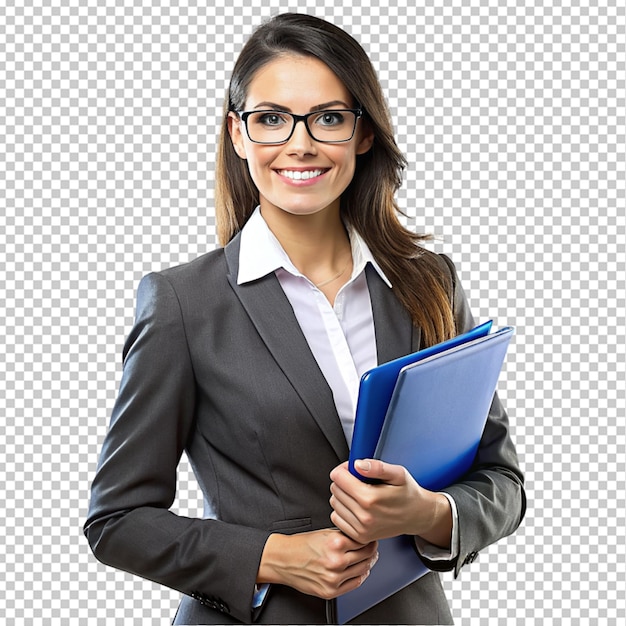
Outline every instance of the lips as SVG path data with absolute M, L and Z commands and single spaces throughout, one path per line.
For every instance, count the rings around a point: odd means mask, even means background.
M 280 175 L 295 181 L 305 180 L 309 180 L 320 176 L 325 173 L 327 169 L 296 170 L 290 170 L 287 169 L 283 170 L 277 170 L 277 173 Z

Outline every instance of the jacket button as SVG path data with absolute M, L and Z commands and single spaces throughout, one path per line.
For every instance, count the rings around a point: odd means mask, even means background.
M 463 562 L 464 566 L 465 565 L 472 563 L 476 560 L 478 556 L 478 552 L 469 552 Z

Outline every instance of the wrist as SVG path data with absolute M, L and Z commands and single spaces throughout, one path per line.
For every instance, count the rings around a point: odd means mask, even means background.
M 282 579 L 280 574 L 284 555 L 289 553 L 289 536 L 277 533 L 273 533 L 268 537 L 263 550 L 256 580 L 257 584 L 273 583 L 278 584 L 282 583 Z
M 425 507 L 429 514 L 424 517 L 425 524 L 418 532 L 414 533 L 432 545 L 446 549 L 450 549 L 453 521 L 452 510 L 449 500 L 442 493 L 426 491 L 427 495 Z

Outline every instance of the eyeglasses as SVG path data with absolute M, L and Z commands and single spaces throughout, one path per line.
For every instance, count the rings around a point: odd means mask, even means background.
M 302 121 L 311 137 L 316 141 L 324 143 L 337 143 L 348 142 L 353 138 L 358 120 L 363 114 L 362 109 L 334 109 L 311 112 L 305 115 L 298 115 L 276 110 L 259 110 L 238 113 L 246 128 L 247 135 L 252 142 L 260 144 L 279 144 L 286 143 L 292 136 L 297 123 Z

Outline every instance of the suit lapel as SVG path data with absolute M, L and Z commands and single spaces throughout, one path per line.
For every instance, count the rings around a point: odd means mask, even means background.
M 237 285 L 237 278 L 239 263 L 239 245 L 240 239 L 237 235 L 225 248 L 226 259 L 229 270 L 228 280 L 237 296 L 267 348 L 306 406 L 333 448 L 340 462 L 348 457 L 348 447 L 335 406 L 332 393 L 310 349 L 289 302 L 274 274 L 269 275 L 255 282 Z
M 348 457 L 348 448 L 330 389 L 310 349 L 289 302 L 273 273 L 257 281 L 237 286 L 237 276 L 239 264 L 239 235 L 224 248 L 229 271 L 228 280 L 237 296 L 267 348 L 306 406 L 335 451 L 340 461 Z M 378 364 L 381 364 L 420 349 L 421 332 L 412 325 L 409 315 L 372 266 L 368 264 L 366 271 L 375 328 Z
M 412 325 L 410 317 L 406 310 L 372 266 L 368 265 L 366 269 L 367 278 L 371 301 L 375 328 L 378 362 L 381 364 L 400 357 L 420 349 L 421 337 L 421 331 Z

